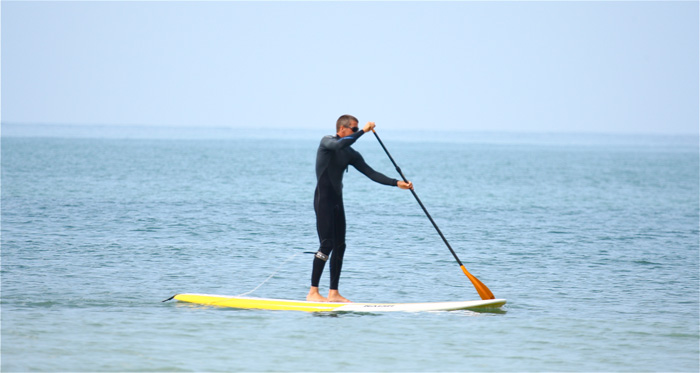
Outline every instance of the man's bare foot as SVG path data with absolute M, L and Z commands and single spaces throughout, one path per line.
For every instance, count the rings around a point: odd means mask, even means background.
M 314 287 L 312 286 L 309 291 L 306 298 L 307 301 L 322 302 L 328 302 L 329 300 L 321 295 L 320 294 L 318 288 L 319 287 Z
M 328 297 L 328 301 L 333 302 L 338 302 L 351 303 L 351 301 L 344 297 L 339 294 L 338 290 L 330 290 L 329 293 Z

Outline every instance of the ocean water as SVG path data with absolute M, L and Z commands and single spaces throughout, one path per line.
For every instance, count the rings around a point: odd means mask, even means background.
M 698 372 L 699 368 L 699 223 L 699 157 L 697 136 L 655 136 L 452 133 L 410 133 L 378 129 L 385 143 L 468 270 L 508 303 L 501 312 L 371 313 L 316 314 L 293 312 L 225 309 L 161 301 L 177 293 L 192 292 L 236 295 L 256 289 L 251 296 L 302 299 L 308 289 L 312 256 L 303 252 L 317 250 L 313 205 L 315 151 L 323 131 L 299 131 L 32 126 L 2 125 L 1 371 L 659 371 Z M 470 300 L 479 297 L 409 192 L 375 184 L 351 168 L 345 177 L 348 244 L 340 292 L 354 301 L 395 302 Z M 374 168 L 396 178 L 395 170 L 374 138 L 367 134 L 354 145 Z M 322 289 L 327 289 L 328 273 L 323 274 Z

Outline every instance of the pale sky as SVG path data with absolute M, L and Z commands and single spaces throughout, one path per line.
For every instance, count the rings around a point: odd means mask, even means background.
M 331 128 L 339 115 L 348 113 L 390 129 L 540 132 L 661 133 L 699 133 L 699 9 L 697 1 L 632 2 L 628 1 L 446 2 L 249 2 L 227 1 L 205 2 L 26 2 L 2 1 L 2 123 L 15 123 L 180 126 L 208 126 L 242 128 Z

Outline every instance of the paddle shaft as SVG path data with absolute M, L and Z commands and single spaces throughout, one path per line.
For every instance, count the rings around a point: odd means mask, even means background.
M 461 261 L 437 225 L 416 193 L 412 188 L 410 191 L 438 233 L 450 251 L 459 265 L 461 266 L 463 265 Z M 384 150 L 395 167 L 397 171 L 402 178 L 404 182 L 409 182 L 405 176 L 402 171 L 386 148 L 384 144 L 375 131 L 373 130 L 375 136 Z
M 438 233 L 467 277 L 468 277 L 475 287 L 482 299 L 493 299 L 495 298 L 489 289 L 475 277 L 468 272 L 459 258 L 439 228 L 414 190 L 410 189 L 412 194 Z M 374 129 L 372 131 L 381 146 L 395 167 L 404 182 L 409 182 L 405 176 Z

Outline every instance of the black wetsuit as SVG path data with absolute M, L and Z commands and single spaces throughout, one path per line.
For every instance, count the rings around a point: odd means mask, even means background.
M 314 205 L 317 221 L 317 228 L 320 244 L 319 252 L 314 259 L 311 284 L 317 288 L 326 262 L 330 254 L 330 290 L 337 290 L 340 276 L 345 248 L 345 233 L 346 229 L 345 216 L 342 195 L 342 183 L 343 173 L 349 165 L 353 165 L 357 170 L 376 182 L 387 185 L 396 186 L 397 180 L 388 177 L 374 170 L 367 164 L 359 153 L 349 146 L 365 133 L 361 130 L 346 137 L 326 136 L 322 139 L 317 152 L 316 166 L 317 186 L 315 192 Z

